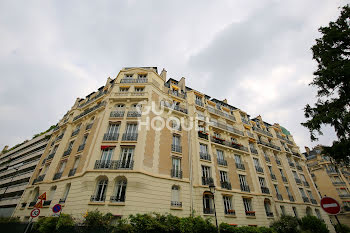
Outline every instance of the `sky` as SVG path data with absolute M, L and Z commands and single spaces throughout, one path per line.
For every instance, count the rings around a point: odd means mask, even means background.
M 286 128 L 292 133 L 297 144 L 304 151 L 303 147 L 320 144 L 329 145 L 336 139 L 334 131 L 329 127 L 323 127 L 324 134 L 317 142 L 311 142 L 308 130 L 299 124 L 305 121 L 303 109 L 306 104 L 315 102 L 316 88 L 308 85 L 312 80 L 317 64 L 312 58 L 311 47 L 320 36 L 317 28 L 337 19 L 340 11 L 339 7 L 345 5 L 347 1 L 333 0 L 250 0 L 234 0 L 168 1 L 164 0 L 144 1 L 131 0 L 127 1 L 80 1 L 0 1 L 0 150 L 6 145 L 12 146 L 25 140 L 57 123 L 70 108 L 78 97 L 83 98 L 88 94 L 105 84 L 108 77 L 114 78 L 123 67 L 148 66 L 157 66 L 160 72 L 165 67 L 169 78 L 179 79 L 185 76 L 186 85 L 210 96 L 222 100 L 226 98 L 230 104 L 243 110 L 253 117 L 260 115 L 267 123 L 278 123 Z

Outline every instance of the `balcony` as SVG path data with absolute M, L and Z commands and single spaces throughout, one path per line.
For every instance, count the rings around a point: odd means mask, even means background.
M 288 181 L 286 177 L 284 176 L 282 176 L 282 178 L 283 182 L 288 183 Z
M 172 104 L 168 102 L 164 101 L 161 101 L 160 104 L 162 107 L 166 107 L 170 109 L 175 110 L 182 113 L 187 114 L 188 112 L 189 111 L 185 108 L 180 106 L 181 105 Z
M 53 180 L 57 180 L 61 178 L 62 174 L 62 172 L 58 172 L 60 173 L 56 173 L 53 178 Z
M 255 216 L 255 211 L 245 211 L 247 217 L 248 216 Z
M 227 166 L 227 160 L 221 159 L 217 159 L 217 161 L 218 165 L 225 166 Z
M 115 134 L 109 133 L 105 133 L 103 139 L 103 141 L 117 141 L 119 136 L 119 133 L 113 133 Z
M 235 215 L 235 213 L 236 215 L 235 210 L 231 209 L 226 209 L 225 207 L 224 213 L 225 211 L 225 215 Z
M 266 212 L 266 216 L 269 217 L 274 217 L 273 212 Z
M 204 208 L 203 211 L 204 214 L 214 214 L 214 209 L 208 208 Z
M 266 194 L 270 194 L 270 192 L 268 188 L 266 187 L 261 187 L 261 189 L 262 193 Z
M 111 196 L 110 198 L 110 202 L 125 202 L 125 196 Z
M 102 96 L 107 93 L 107 90 L 103 91 L 101 91 L 94 97 L 90 99 L 89 99 L 85 102 L 81 104 L 79 104 L 80 109 L 81 108 L 92 102 Z
M 343 181 L 335 181 L 331 183 L 333 183 L 333 185 L 343 185 L 347 184 Z
M 37 203 L 35 202 L 36 201 L 32 202 L 29 203 L 29 207 L 35 207 L 33 206 Z
M 256 171 L 260 173 L 264 173 L 263 168 L 260 166 L 255 166 Z
M 306 187 L 310 187 L 309 183 L 307 181 L 303 181 L 303 185 Z
M 202 101 L 196 99 L 195 102 L 195 104 L 199 106 L 204 107 L 204 105 Z
M 135 78 L 137 79 L 133 78 L 122 78 L 120 81 L 120 83 L 147 83 L 148 81 L 148 79 L 146 78 Z
M 271 162 L 269 157 L 265 156 L 264 157 L 266 162 L 270 163 Z
M 200 159 L 208 161 L 211 161 L 211 157 L 210 154 L 209 154 L 206 152 L 200 152 L 199 151 Z
M 216 122 L 210 122 L 210 124 L 214 127 L 222 129 L 238 135 L 240 136 L 244 136 L 244 132 L 237 129 L 233 127 L 222 123 Z
M 213 178 L 209 177 L 202 177 L 202 185 L 208 185 L 212 183 L 213 183 Z
M 69 155 L 71 153 L 72 149 L 71 148 L 67 149 L 63 154 L 63 157 Z
M 222 181 L 220 182 L 221 184 L 221 188 L 225 189 L 230 190 L 232 189 L 231 184 L 230 182 L 226 181 Z
M 177 91 L 169 90 L 168 89 L 168 93 L 171 95 L 173 95 L 179 97 L 183 99 L 186 99 L 186 93 L 181 93 Z
M 317 201 L 315 199 L 311 198 L 310 199 L 311 203 L 313 204 L 317 204 Z
M 296 167 L 299 171 L 303 171 L 302 167 L 300 165 L 296 165 Z
M 261 134 L 263 134 L 270 137 L 273 137 L 273 135 L 269 132 L 261 129 L 254 126 L 253 125 L 253 130 Z
M 62 139 L 64 135 L 64 133 L 61 134 L 57 137 L 55 141 L 58 141 Z
M 281 194 L 277 193 L 276 196 L 277 199 L 279 200 L 283 200 L 283 198 Z
M 52 159 L 54 157 L 55 153 L 54 151 L 53 153 L 49 154 L 46 160 L 46 161 Z
M 127 117 L 141 117 L 142 113 L 141 115 L 141 111 L 135 110 L 129 110 L 127 113 Z
M 94 123 L 91 123 L 87 125 L 85 129 L 86 130 L 90 130 L 92 128 L 93 124 Z
M 43 181 L 43 180 L 45 176 L 45 174 L 38 176 L 36 180 L 36 182 L 40 182 Z
M 233 121 L 236 121 L 236 118 L 234 116 L 227 113 L 225 113 L 212 107 L 209 107 L 208 105 L 207 109 L 209 112 L 215 114 L 229 119 Z
M 270 175 L 272 180 L 277 180 L 276 177 L 276 175 L 271 173 Z
M 211 139 L 212 142 L 217 143 L 223 145 L 225 144 L 225 139 L 220 138 L 215 136 L 212 136 Z
M 175 201 L 171 201 L 171 206 L 174 207 L 182 208 L 182 202 Z
M 248 137 L 256 139 L 255 138 L 255 137 L 251 132 L 247 131 L 246 132 Z
M 245 124 L 250 125 L 250 121 L 245 118 L 241 117 L 242 122 Z
M 107 196 L 101 196 L 103 197 L 100 196 L 92 195 L 90 199 L 91 202 L 104 202 L 106 197 Z
M 94 169 L 108 169 L 112 170 L 129 169 L 133 169 L 133 167 L 134 161 L 132 160 L 127 161 L 121 160 L 96 160 L 95 164 Z
M 295 180 L 297 184 L 301 184 L 301 180 L 299 178 L 295 178 Z
M 182 147 L 181 146 L 172 144 L 171 147 L 171 151 L 173 152 L 182 153 Z
M 338 174 L 336 170 L 327 170 L 329 169 L 326 170 L 328 174 Z
M 174 178 L 182 179 L 182 170 L 176 169 L 171 169 L 171 177 Z
M 226 142 L 224 143 L 227 147 L 228 146 L 232 148 L 247 152 L 249 153 L 248 148 L 240 144 L 233 142 Z
M 106 105 L 106 102 L 102 101 L 104 102 L 99 102 L 101 103 L 97 104 L 94 106 L 85 110 L 80 114 L 72 119 L 74 120 L 72 121 L 75 121 L 85 116 L 86 115 L 87 115 L 101 107 Z
M 198 137 L 208 140 L 208 133 L 207 133 L 203 131 L 198 131 Z
M 122 137 L 122 141 L 137 141 L 138 135 L 138 133 L 124 133 Z
M 74 169 L 70 169 L 68 176 L 69 177 L 74 176 L 76 172 L 77 169 L 75 167 Z
M 113 118 L 123 118 L 124 116 L 125 111 L 113 111 L 110 113 L 110 117 Z
M 305 203 L 309 203 L 310 202 L 308 197 L 304 196 L 302 198 L 304 202 Z
M 291 167 L 295 167 L 295 164 L 292 162 L 288 162 L 289 166 Z
M 349 198 L 350 196 L 350 194 L 348 193 L 346 194 L 339 194 L 339 197 L 342 198 Z
M 236 168 L 241 170 L 245 170 L 245 167 L 243 163 L 236 163 Z
M 79 145 L 78 150 L 79 153 L 81 151 L 84 150 L 85 144 L 81 144 L 83 145 Z
M 248 192 L 250 192 L 250 189 L 248 185 L 240 184 L 241 191 Z
M 80 130 L 81 129 L 77 129 L 73 131 L 71 135 L 71 137 L 72 137 L 78 134 Z
M 258 154 L 258 151 L 256 149 L 252 148 L 250 148 L 251 153 L 256 154 Z
M 281 148 L 278 146 L 277 146 L 274 144 L 270 142 L 266 142 L 259 140 L 256 142 L 261 145 L 268 146 L 266 147 L 272 148 L 276 150 L 281 151 Z
M 294 202 L 295 201 L 293 196 L 292 195 L 288 195 L 289 200 L 292 202 Z
M 46 200 L 43 202 L 43 206 L 50 206 L 50 205 L 52 201 L 53 200 Z

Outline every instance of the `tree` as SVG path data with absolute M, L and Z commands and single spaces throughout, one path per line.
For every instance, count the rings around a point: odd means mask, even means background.
M 334 22 L 330 22 L 328 26 L 319 28 L 319 30 L 322 34 L 322 38 L 316 39 L 316 44 L 312 46 L 313 59 L 317 61 L 318 65 L 317 69 L 314 73 L 314 78 L 310 85 L 318 87 L 317 96 L 317 101 L 312 108 L 308 103 L 304 109 L 305 116 L 308 120 L 301 124 L 309 129 L 312 141 L 318 140 L 315 131 L 319 135 L 323 135 L 321 131 L 321 126 L 326 125 L 332 126 L 335 130 L 338 140 L 333 142 L 333 146 L 326 146 L 323 151 L 326 155 L 330 156 L 338 163 L 342 163 L 349 164 L 350 146 L 350 29 L 350 6 L 346 5 L 341 10 L 339 18 Z

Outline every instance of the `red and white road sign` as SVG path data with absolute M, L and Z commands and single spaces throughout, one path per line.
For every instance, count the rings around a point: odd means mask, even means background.
M 323 197 L 321 200 L 321 206 L 323 210 L 329 214 L 334 215 L 338 214 L 340 211 L 340 206 L 338 202 L 334 199 L 330 197 Z
M 30 214 L 31 217 L 33 218 L 37 217 L 40 213 L 40 209 L 36 208 L 32 210 Z

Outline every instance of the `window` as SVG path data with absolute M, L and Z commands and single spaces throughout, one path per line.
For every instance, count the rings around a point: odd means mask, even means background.
M 265 199 L 264 202 L 265 211 L 267 216 L 269 217 L 273 217 L 273 214 L 271 210 L 271 204 L 269 199 Z
M 200 142 L 200 152 L 204 154 L 208 154 L 208 148 L 206 144 L 201 144 Z
M 108 181 L 107 179 L 103 179 L 99 181 L 97 185 L 95 196 L 92 197 L 92 201 L 96 201 L 101 202 L 105 201 L 105 197 L 108 183 Z
M 266 183 L 264 178 L 263 177 L 259 177 L 259 181 L 260 187 L 266 187 Z
M 220 161 L 224 161 L 224 152 L 221 150 L 217 150 L 217 157 L 218 163 Z
M 137 124 L 133 123 L 128 123 L 126 129 L 126 134 L 136 134 L 138 129 Z
M 176 130 L 181 131 L 181 127 L 180 120 L 176 118 L 176 120 L 173 120 L 171 123 L 172 129 Z
M 291 195 L 290 190 L 288 186 L 285 186 L 287 193 L 289 196 L 292 196 L 292 193 Z
M 121 156 L 120 154 L 120 159 L 119 168 L 132 168 L 133 166 L 133 158 L 134 148 L 132 147 L 122 147 Z
M 52 154 L 55 154 L 58 148 L 58 145 L 54 145 L 56 146 L 53 148 Z
M 65 161 L 67 160 L 63 161 L 60 163 L 60 167 L 58 171 L 58 173 L 62 173 L 64 171 L 67 161 Z
M 281 211 L 281 215 L 286 215 L 285 208 L 285 207 L 281 205 L 280 207 Z
M 116 202 L 125 202 L 125 196 L 126 192 L 127 182 L 126 178 L 122 177 L 118 177 L 116 182 L 115 191 L 115 196 L 111 196 L 111 201 Z
M 222 138 L 221 137 L 220 133 L 214 132 L 214 137 L 218 138 Z
M 252 206 L 251 199 L 249 198 L 243 198 L 243 205 L 244 203 L 245 212 L 252 212 L 253 208 L 252 210 Z
M 258 159 L 257 158 L 253 158 L 253 160 L 255 167 L 260 167 L 260 164 Z
M 125 105 L 123 104 L 119 104 L 115 105 L 116 112 L 117 111 L 124 111 Z
M 85 145 L 88 137 L 88 134 L 85 134 L 82 141 L 81 145 Z
M 220 181 L 223 182 L 228 182 L 227 172 L 225 171 L 220 171 Z
M 67 198 L 70 190 L 71 184 L 70 183 L 66 185 L 65 191 L 63 197 L 64 202 Z
M 143 78 L 147 78 L 147 74 L 140 74 L 139 73 L 138 78 L 142 79 L 141 78 L 145 79 Z
M 300 174 L 301 178 L 302 181 L 305 182 L 306 182 L 306 179 L 304 175 L 302 174 Z
M 77 168 L 80 161 L 80 157 L 76 157 L 74 162 L 73 169 L 76 169 Z
M 292 171 L 293 175 L 295 179 L 299 179 L 298 174 L 297 175 L 296 171 Z
M 114 124 L 109 124 L 107 131 L 107 135 L 117 135 L 119 131 L 120 125 L 121 124 L 116 124 L 112 123 Z
M 51 201 L 53 200 L 56 190 L 56 186 L 54 186 L 50 188 L 50 192 L 48 196 L 48 200 Z
M 213 200 L 212 195 L 208 193 L 204 193 L 203 198 L 203 210 L 204 214 L 212 214 L 214 213 L 213 206 Z
M 254 144 L 249 142 L 249 146 L 251 150 L 255 151 L 256 149 Z
M 196 102 L 202 102 L 202 97 L 195 95 L 195 98 Z
M 309 190 L 307 190 L 308 195 L 310 199 L 314 199 L 311 191 Z
M 224 208 L 225 214 L 235 214 L 235 212 L 232 207 L 232 197 L 230 196 L 223 196 Z
M 175 185 L 172 186 L 171 199 L 171 204 L 172 206 L 176 206 L 181 207 L 182 205 L 182 203 L 180 201 L 180 187 Z
M 181 165 L 181 160 L 182 159 L 178 158 L 173 157 L 172 160 L 172 177 L 181 178 L 182 178 Z
M 144 87 L 136 87 L 134 88 L 135 92 L 143 92 L 144 91 Z
M 299 188 L 300 192 L 302 197 L 306 197 L 306 195 L 303 188 Z
M 110 161 L 113 155 L 114 149 L 115 148 L 105 148 L 107 149 L 103 149 L 102 152 L 101 160 L 105 162 Z
M 179 135 L 173 134 L 172 145 L 172 151 L 179 152 L 180 154 L 182 150 L 181 149 L 181 139 Z
M 70 141 L 68 146 L 67 151 L 72 149 L 74 143 L 74 139 L 73 141 Z
M 250 190 L 247 182 L 246 177 L 245 175 L 239 175 L 239 177 L 240 187 L 242 191 L 250 192 Z
M 284 177 L 284 174 L 282 169 L 279 169 L 281 176 Z
M 209 184 L 211 181 L 211 171 L 210 167 L 206 166 L 203 166 L 202 164 L 202 184 L 205 185 L 209 185 Z
M 235 155 L 235 162 L 238 164 L 242 164 L 241 156 L 239 155 Z
M 277 195 L 280 194 L 279 189 L 277 184 L 274 184 L 274 187 Z
M 269 169 L 270 174 L 273 174 L 272 167 L 270 166 L 268 166 L 268 171 Z
M 319 209 L 315 209 L 315 213 L 316 213 L 318 219 L 322 220 L 323 218 L 322 217 Z
M 298 215 L 296 207 L 292 207 L 293 211 L 295 217 L 298 218 Z
M 129 88 L 127 87 L 121 87 L 119 88 L 120 92 L 128 92 Z

